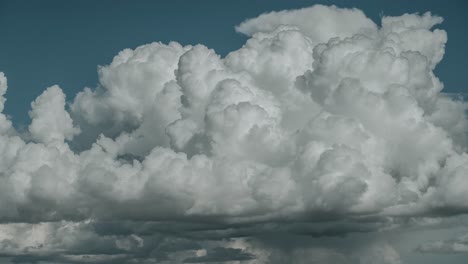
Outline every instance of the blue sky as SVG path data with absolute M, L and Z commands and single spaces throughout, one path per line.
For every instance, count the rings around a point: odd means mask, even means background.
M 120 50 L 156 41 L 166 43 L 173 40 L 185 44 L 196 44 L 201 43 L 224 55 L 241 47 L 247 38 L 234 31 L 234 26 L 246 19 L 268 11 L 306 7 L 316 3 L 334 4 L 340 7 L 357 7 L 373 20 L 378 22 L 381 15 L 399 15 L 403 13 L 409 13 L 430 11 L 443 17 L 445 21 L 440 27 L 448 31 L 448 40 L 445 57 L 436 69 L 436 75 L 444 82 L 447 92 L 463 92 L 467 90 L 465 77 L 468 70 L 468 35 L 466 34 L 468 1 L 460 0 L 447 1 L 425 0 L 409 1 L 405 0 L 387 1 L 372 0 L 308 1 L 247 0 L 233 1 L 131 1 L 111 0 L 89 1 L 68 1 L 46 0 L 42 1 L 0 0 L 0 30 L 2 37 L 0 44 L 0 70 L 7 75 L 9 83 L 5 113 L 11 116 L 17 126 L 27 125 L 29 121 L 30 102 L 40 94 L 46 87 L 57 84 L 64 90 L 69 100 L 85 86 L 95 87 L 97 82 L 96 65 L 107 65 Z

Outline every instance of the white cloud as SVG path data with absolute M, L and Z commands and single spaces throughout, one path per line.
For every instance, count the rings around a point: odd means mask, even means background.
M 285 10 L 277 12 L 272 12 L 263 14 L 258 17 L 246 20 L 236 27 L 236 31 L 251 36 L 258 32 L 271 32 L 281 25 L 292 25 L 296 26 L 316 44 L 326 42 L 330 39 L 336 37 L 347 37 L 359 33 L 376 30 L 377 26 L 359 9 L 345 9 L 332 6 L 315 5 L 311 7 L 294 10 Z
M 79 128 L 73 126 L 72 120 L 69 115 L 65 110 L 65 96 L 61 89 L 57 86 L 50 87 L 31 104 L 32 110 L 29 114 L 32 120 L 29 130 L 34 140 L 41 143 L 49 143 L 54 140 L 61 141 L 66 140 L 71 140 L 74 136 L 80 132 Z
M 80 242 L 103 239 L 117 252 L 133 250 L 146 242 L 130 235 L 109 240 L 79 228 L 83 220 L 116 221 L 122 226 L 126 220 L 150 221 L 177 220 L 188 224 L 201 220 L 223 225 L 252 234 L 252 227 L 259 221 L 299 221 L 327 216 L 347 222 L 367 216 L 400 217 L 417 214 L 436 214 L 442 210 L 458 213 L 467 211 L 468 189 L 465 176 L 468 170 L 466 103 L 441 94 L 443 86 L 432 71 L 443 55 L 446 35 L 443 30 L 431 29 L 443 19 L 428 14 L 384 18 L 380 29 L 359 10 L 320 6 L 305 9 L 269 13 L 242 23 L 236 30 L 252 36 L 243 47 L 222 58 L 212 50 L 202 45 L 184 47 L 174 41 L 168 44 L 154 43 L 120 52 L 109 65 L 99 68 L 99 86 L 95 89 L 86 88 L 77 95 L 67 111 L 65 96 L 58 86 L 50 87 L 32 103 L 30 138 L 19 138 L 5 115 L 0 114 L 0 220 L 15 223 L 50 221 L 76 221 L 75 239 L 90 234 Z M 4 251 L 17 254 L 32 246 L 21 240 L 21 225 L 5 226 L 5 234 L 19 233 L 4 239 Z M 386 245 L 369 250 L 370 260 L 363 258 L 362 263 L 375 263 L 373 256 L 384 256 L 378 263 L 399 263 L 398 253 Z M 235 258 L 248 260 L 251 253 L 212 246 L 204 258 L 223 259 L 231 254 Z M 315 233 L 344 233 L 363 229 L 335 226 L 331 220 L 329 230 Z M 6 78 L 0 74 L 0 111 L 5 103 Z M 191 258 L 195 261 L 197 247 L 190 247 L 177 259 Z M 37 233 L 38 239 L 50 244 L 43 234 L 48 224 L 28 228 L 44 230 Z M 97 262 L 103 252 L 83 252 L 74 255 L 94 254 Z M 337 261 L 345 257 L 339 252 L 332 256 Z M 374 220 L 377 227 L 369 225 L 371 230 L 379 229 L 379 218 Z M 274 225 L 259 232 L 269 232 L 278 228 Z M 60 246 L 52 242 L 49 253 Z M 247 225 L 245 230 L 236 225 Z

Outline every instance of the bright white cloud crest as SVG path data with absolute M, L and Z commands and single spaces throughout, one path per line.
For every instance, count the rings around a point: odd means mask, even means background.
M 259 221 L 296 220 L 328 214 L 344 217 L 425 215 L 440 210 L 465 213 L 468 208 L 468 171 L 466 103 L 452 99 L 441 92 L 443 85 L 432 71 L 442 58 L 447 37 L 445 31 L 431 28 L 442 22 L 442 18 L 430 14 L 384 17 L 380 28 L 359 10 L 319 6 L 299 10 L 272 12 L 243 22 L 235 29 L 251 37 L 244 46 L 222 58 L 212 50 L 202 45 L 184 47 L 174 42 L 167 44 L 155 43 L 121 51 L 109 65 L 99 68 L 100 85 L 95 89 L 84 88 L 66 109 L 64 94 L 58 86 L 50 87 L 33 102 L 28 136 L 19 137 L 4 114 L 0 116 L 0 220 L 12 222 L 71 221 L 77 224 L 42 226 L 36 227 L 38 240 L 57 239 L 67 232 L 76 232 L 84 236 L 80 243 L 93 240 L 94 233 L 79 230 L 88 226 L 81 220 L 106 221 L 144 220 L 148 221 L 209 219 L 219 224 L 252 223 Z M 45 251 L 52 250 L 55 246 L 39 247 L 22 241 L 21 235 L 6 235 L 9 231 L 0 228 L 1 251 L 12 255 L 31 247 Z M 104 246 L 113 239 L 100 237 L 103 248 L 121 254 L 143 247 L 144 243 L 139 236 L 114 235 L 116 246 Z M 57 242 L 74 254 L 94 254 L 90 260 L 99 262 L 98 253 L 74 252 L 75 242 Z M 223 253 L 246 261 L 254 257 L 239 249 Z M 0 111 L 5 103 L 6 77 L 0 76 Z M 399 263 L 399 259 L 391 249 L 386 263 Z M 204 257 L 223 255 L 216 249 Z M 14 233 L 28 225 L 14 224 Z M 73 261 L 71 256 L 63 255 L 61 261 Z M 362 263 L 375 263 L 366 256 Z

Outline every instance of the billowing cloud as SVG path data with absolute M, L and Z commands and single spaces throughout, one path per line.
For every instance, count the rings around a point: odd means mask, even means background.
M 85 88 L 67 106 L 64 93 L 58 86 L 49 87 L 32 103 L 31 122 L 27 133 L 17 133 L 6 116 L 0 114 L 0 222 L 0 255 L 12 262 L 44 261 L 64 263 L 141 263 L 156 261 L 162 263 L 243 261 L 247 263 L 285 263 L 287 255 L 297 263 L 311 255 L 316 256 L 316 263 L 402 263 L 399 254 L 387 243 L 367 243 L 368 247 L 348 249 L 320 246 L 279 250 L 276 254 L 261 242 L 263 236 L 302 235 L 310 237 L 340 237 L 350 233 L 371 233 L 394 228 L 398 221 L 412 217 L 467 213 L 468 209 L 467 104 L 443 93 L 443 84 L 432 72 L 442 58 L 447 37 L 445 31 L 432 28 L 442 22 L 442 18 L 426 13 L 383 18 L 380 28 L 359 10 L 317 5 L 306 9 L 268 13 L 241 23 L 235 30 L 251 36 L 244 46 L 222 58 L 204 45 L 184 46 L 177 43 L 153 43 L 121 51 L 110 64 L 99 68 L 99 86 L 93 89 Z M 5 104 L 6 76 L 0 74 L 0 111 Z

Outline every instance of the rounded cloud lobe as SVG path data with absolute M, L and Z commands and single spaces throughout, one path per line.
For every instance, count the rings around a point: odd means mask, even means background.
M 443 84 L 432 71 L 442 58 L 447 37 L 445 31 L 431 28 L 442 22 L 442 18 L 428 14 L 408 14 L 398 17 L 383 17 L 380 28 L 359 10 L 319 6 L 304 9 L 268 13 L 244 22 L 235 29 L 251 37 L 244 46 L 222 58 L 204 45 L 183 46 L 175 42 L 167 44 L 153 43 L 121 51 L 110 64 L 99 68 L 99 85 L 94 89 L 84 88 L 67 107 L 64 92 L 57 86 L 50 87 L 32 103 L 31 124 L 25 135 L 17 134 L 7 116 L 0 114 L 0 218 L 6 223 L 0 226 L 0 248 L 3 258 L 20 262 L 32 259 L 65 263 L 114 263 L 157 261 L 198 263 L 236 261 L 244 263 L 284 263 L 284 255 L 299 262 L 310 255 L 316 255 L 319 263 L 401 263 L 398 253 L 387 244 L 369 245 L 368 249 L 355 249 L 363 256 L 333 248 L 316 247 L 284 251 L 279 255 L 268 249 L 276 247 L 254 240 L 265 235 L 307 233 L 314 237 L 342 235 L 351 232 L 373 232 L 391 226 L 396 219 L 445 213 L 452 214 L 465 213 L 468 208 L 467 104 L 443 93 Z M 0 111 L 5 103 L 6 77 L 0 74 Z

